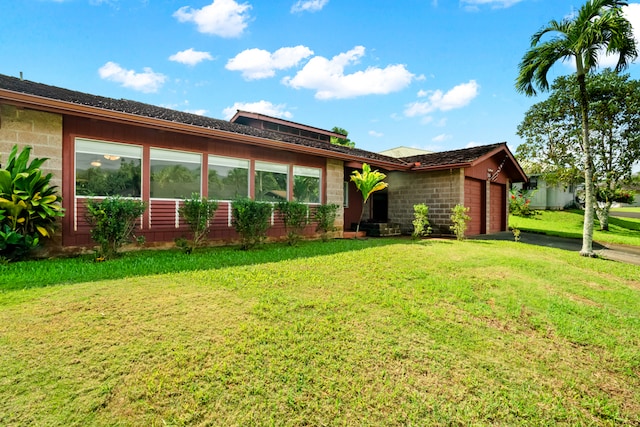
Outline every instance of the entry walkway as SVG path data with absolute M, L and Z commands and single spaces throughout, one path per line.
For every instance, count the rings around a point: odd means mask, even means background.
M 640 247 L 632 246 L 609 244 L 601 244 L 593 241 L 593 250 L 600 258 L 632 264 L 640 265 Z M 582 247 L 582 240 L 578 239 L 544 235 L 535 233 L 522 232 L 520 238 L 520 243 L 551 247 L 571 251 L 579 252 Z M 485 235 L 473 236 L 472 239 L 485 240 L 505 240 L 512 241 L 515 239 L 511 231 Z

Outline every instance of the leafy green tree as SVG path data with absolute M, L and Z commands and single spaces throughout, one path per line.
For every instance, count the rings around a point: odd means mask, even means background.
M 270 218 L 273 209 L 271 203 L 262 202 L 258 202 L 247 198 L 243 198 L 232 201 L 232 223 L 235 229 L 241 237 L 241 246 L 244 251 L 252 248 L 266 239 L 267 231 L 270 225 Z
M 133 235 L 137 222 L 146 209 L 146 204 L 140 200 L 126 199 L 117 196 L 115 197 L 108 197 L 102 200 L 90 199 L 87 200 L 87 220 L 91 227 L 91 237 L 100 247 L 98 257 L 104 259 L 111 259 L 117 256 L 122 246 L 132 240 Z
M 588 75 L 586 79 L 587 94 L 589 99 L 590 139 L 593 149 L 594 181 L 597 185 L 595 195 L 597 203 L 595 207 L 602 230 L 608 230 L 609 210 L 613 202 L 620 201 L 620 189 L 630 181 L 633 165 L 640 156 L 640 81 L 629 80 L 629 75 L 620 75 L 608 69 L 600 74 Z M 575 77 L 562 76 L 554 81 L 551 94 L 548 99 L 531 107 L 518 128 L 518 134 L 526 140 L 518 147 L 516 155 L 529 169 L 542 174 L 547 182 L 573 183 L 579 180 L 579 171 L 584 169 L 582 152 L 580 148 L 580 109 L 577 101 L 578 85 Z
M 199 197 L 198 193 L 193 193 L 190 199 L 185 199 L 182 206 L 179 209 L 179 214 L 187 223 L 193 235 L 192 248 L 187 248 L 187 252 L 191 253 L 191 249 L 202 245 L 205 240 L 210 229 L 210 222 L 213 218 L 218 207 L 218 202 L 209 200 L 205 197 Z
M 450 228 L 456 236 L 457 240 L 461 241 L 466 238 L 466 231 L 468 227 L 468 223 L 472 218 L 467 214 L 470 208 L 458 204 L 452 208 L 452 214 L 450 217 L 452 224 Z
M 335 221 L 337 214 L 337 212 L 340 206 L 336 204 L 325 204 L 317 206 L 314 215 L 314 220 L 317 222 L 316 231 L 321 233 L 321 237 L 323 242 L 329 241 L 329 233 L 336 230 Z
M 519 74 L 516 80 L 516 89 L 528 96 L 536 95 L 535 85 L 544 92 L 549 89 L 547 75 L 552 66 L 558 62 L 573 58 L 576 69 L 576 76 L 579 88 L 579 103 L 581 115 L 582 145 L 586 198 L 582 248 L 580 254 L 584 256 L 593 256 L 594 197 L 592 148 L 589 138 L 589 124 L 588 99 L 586 85 L 586 75 L 598 67 L 598 55 L 602 50 L 618 56 L 616 72 L 624 69 L 638 56 L 632 27 L 628 20 L 623 16 L 622 9 L 627 3 L 619 0 L 587 0 L 577 13 L 560 21 L 553 20 L 532 36 L 531 47 L 525 54 L 519 66 Z M 542 38 L 548 34 L 553 34 L 552 38 L 543 42 Z
M 308 206 L 302 203 L 294 201 L 281 201 L 276 204 L 276 210 L 281 214 L 287 236 L 287 241 L 290 246 L 295 246 L 300 239 L 303 231 L 308 222 Z
M 61 198 L 57 192 L 57 187 L 49 185 L 53 174 L 43 174 L 40 168 L 47 158 L 36 158 L 29 162 L 31 147 L 25 147 L 18 155 L 18 145 L 11 150 L 4 169 L 0 169 L 0 256 L 11 260 L 20 258 L 27 255 L 30 251 L 39 245 L 41 237 L 51 237 L 55 230 L 58 218 L 64 216 L 64 211 L 61 205 Z
M 332 137 L 330 138 L 330 142 L 335 145 L 340 145 L 345 146 L 350 148 L 354 148 L 356 143 L 347 138 L 349 132 L 342 128 L 336 126 L 332 128 L 332 132 L 341 134 L 345 136 L 345 138 Z
M 357 171 L 353 171 L 350 179 L 361 193 L 363 197 L 362 211 L 357 225 L 356 234 L 357 235 L 364 213 L 366 203 L 372 193 L 382 190 L 388 187 L 388 183 L 382 182 L 386 177 L 385 174 L 376 170 L 372 171 L 370 166 L 366 163 L 363 163 L 362 168 L 362 172 Z
M 428 218 L 428 211 L 429 209 L 427 205 L 424 203 L 413 205 L 414 215 L 414 219 L 412 222 L 414 229 L 412 233 L 412 239 L 418 239 L 422 237 L 430 235 L 432 231 Z

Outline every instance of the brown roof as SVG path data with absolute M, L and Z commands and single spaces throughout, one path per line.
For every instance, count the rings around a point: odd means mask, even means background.
M 245 135 L 283 143 L 291 145 L 291 149 L 307 147 L 316 152 L 322 152 L 327 157 L 347 160 L 364 161 L 383 167 L 391 169 L 407 169 L 408 165 L 403 161 L 387 156 L 356 148 L 351 148 L 260 129 L 227 121 L 174 110 L 130 100 L 109 98 L 66 89 L 34 82 L 0 74 L 0 98 L 4 97 L 3 90 L 24 94 L 41 98 L 45 100 L 56 100 L 72 106 L 83 106 L 115 112 L 201 128 L 221 131 L 239 135 Z
M 402 160 L 411 163 L 419 162 L 421 168 L 437 166 L 441 166 L 462 165 L 471 164 L 480 159 L 507 145 L 503 142 L 493 144 L 474 147 L 470 148 L 424 154 L 417 155 L 413 156 L 403 157 Z
M 174 110 L 130 100 L 103 97 L 34 82 L 0 74 L 0 99 L 7 99 L 22 105 L 39 107 L 49 111 L 96 116 L 131 123 L 160 127 L 175 131 L 219 136 L 223 133 L 236 140 L 243 135 L 242 142 L 319 155 L 347 161 L 364 162 L 389 170 L 423 170 L 453 167 L 466 167 L 503 149 L 507 151 L 518 169 L 522 170 L 504 143 L 495 144 L 464 149 L 399 158 L 400 159 L 356 148 L 352 148 L 256 128 L 227 121 Z

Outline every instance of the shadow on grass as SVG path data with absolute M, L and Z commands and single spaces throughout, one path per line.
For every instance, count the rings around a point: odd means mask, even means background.
M 640 222 L 627 219 L 620 217 L 615 217 L 609 216 L 609 226 L 616 226 L 625 229 L 636 231 L 640 231 Z
M 412 240 L 395 238 L 375 238 L 363 240 L 337 239 L 328 242 L 312 241 L 304 241 L 294 248 L 283 243 L 272 243 L 261 246 L 249 251 L 242 251 L 236 246 L 201 248 L 188 255 L 177 249 L 161 250 L 147 250 L 128 252 L 116 259 L 104 262 L 96 263 L 91 255 L 69 258 L 23 261 L 0 266 L 0 292 L 59 285 L 150 275 L 202 270 L 212 270 L 230 267 L 267 263 L 335 254 L 397 244 L 410 244 Z

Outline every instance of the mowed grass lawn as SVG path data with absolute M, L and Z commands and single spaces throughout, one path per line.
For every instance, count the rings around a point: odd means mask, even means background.
M 566 210 L 564 211 L 539 211 L 539 214 L 528 218 L 509 216 L 509 226 L 516 227 L 523 231 L 527 231 L 565 237 L 582 239 L 584 211 L 578 210 Z M 640 246 L 640 218 L 619 217 L 609 216 L 609 231 L 602 231 L 596 216 L 593 240 L 605 244 L 616 244 Z M 611 213 L 620 212 L 640 212 L 637 208 L 621 208 Z
M 245 253 L 231 247 L 202 250 L 189 256 L 174 251 L 131 253 L 118 260 L 95 264 L 84 258 L 18 263 L 0 267 L 0 425 L 79 426 L 260 425 L 640 425 L 640 285 L 637 266 L 581 257 L 576 253 L 512 242 L 387 239 L 305 242 L 295 249 L 276 244 Z

